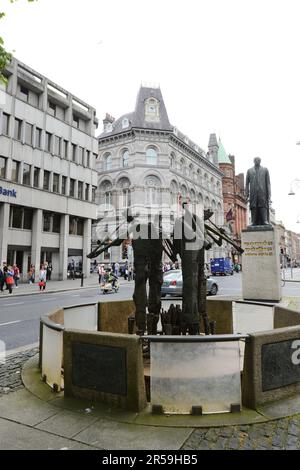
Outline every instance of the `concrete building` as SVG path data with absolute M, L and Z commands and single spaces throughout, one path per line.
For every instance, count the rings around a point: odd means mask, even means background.
M 95 170 L 95 161 L 97 157 L 97 141 L 94 136 L 97 123 L 95 109 L 37 72 L 14 58 L 4 73 L 7 78 L 7 85 L 1 85 L 0 94 L 0 263 L 17 264 L 25 280 L 30 266 L 34 265 L 37 273 L 45 260 L 53 264 L 53 279 L 66 279 L 68 263 L 73 257 L 76 264 L 81 264 L 85 276 L 90 274 L 90 262 L 85 255 L 90 251 L 91 229 L 92 220 L 96 218 L 95 192 L 97 184 L 97 174 Z
M 219 168 L 224 174 L 222 182 L 224 211 L 224 220 L 227 227 L 227 232 L 237 245 L 241 246 L 241 231 L 246 228 L 248 224 L 247 208 L 247 204 L 245 196 L 245 191 L 244 174 L 235 175 L 235 157 L 232 155 L 228 155 L 220 139 L 219 138 L 218 147 L 218 156 Z M 231 255 L 234 262 L 241 262 L 241 257 L 235 249 L 231 247 Z
M 207 153 L 170 123 L 160 88 L 142 86 L 138 93 L 135 110 L 122 116 L 116 120 L 106 114 L 103 133 L 99 137 L 99 159 L 97 160 L 98 184 L 97 200 L 99 204 L 98 215 L 98 224 L 94 227 L 93 240 L 100 238 L 100 233 L 106 233 L 110 231 L 111 222 L 110 215 L 119 213 L 129 207 L 136 213 L 142 214 L 144 209 L 161 210 L 165 216 L 169 216 L 171 224 L 180 213 L 181 202 L 188 199 L 191 210 L 203 212 L 203 208 L 211 208 L 214 212 L 213 221 L 223 226 L 222 174 L 218 167 L 217 151 L 218 147 L 210 140 Z M 109 261 L 125 261 L 127 241 L 121 248 L 115 248 L 101 259 Z M 222 256 L 222 248 L 216 247 L 206 254 L 207 259 L 214 256 Z

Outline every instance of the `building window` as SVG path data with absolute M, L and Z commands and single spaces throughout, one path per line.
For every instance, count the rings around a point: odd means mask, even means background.
M 55 136 L 55 152 L 54 152 L 57 156 L 61 156 L 61 145 L 62 141 L 61 137 Z
M 75 180 L 71 178 L 70 181 L 70 195 L 71 197 L 75 197 Z
M 49 114 L 53 115 L 51 116 L 56 116 L 56 105 L 50 101 L 48 101 L 48 110 Z
M 129 189 L 123 189 L 122 194 L 122 206 L 123 208 L 127 208 L 130 207 L 131 203 L 131 193 Z
M 96 191 L 97 187 L 93 186 L 92 189 L 92 202 L 95 203 L 96 201 Z
M 42 147 L 42 129 L 41 129 L 37 127 L 36 130 L 36 147 L 41 149 Z
M 15 118 L 14 127 L 14 137 L 15 139 L 20 141 L 21 139 L 22 124 L 22 120 Z
M 3 112 L 2 119 L 2 134 L 8 136 L 9 134 L 9 120 L 10 116 L 8 114 L 4 113 Z
M 90 165 L 90 152 L 88 149 L 86 152 L 86 165 L 89 169 Z
M 72 161 L 75 162 L 76 162 L 76 154 L 77 146 L 74 144 L 72 144 Z
M 19 180 L 20 162 L 14 160 L 12 161 L 12 165 L 11 180 L 14 182 L 18 182 Z
M 52 232 L 55 233 L 60 233 L 60 224 L 61 218 L 60 214 L 53 214 L 52 221 Z
M 68 159 L 68 142 L 69 141 L 65 140 L 63 142 L 63 150 L 62 157 L 66 159 Z
M 17 206 L 11 206 L 10 209 L 10 227 L 14 228 L 18 228 L 21 229 L 22 227 L 23 211 L 22 209 L 24 208 Z
M 24 208 L 23 225 L 23 229 L 30 230 L 32 229 L 32 223 L 33 213 L 31 209 Z
M 50 232 L 51 230 L 51 220 L 52 216 L 51 213 L 43 211 L 43 231 L 46 232 Z
M 49 190 L 50 182 L 50 171 L 44 170 L 43 181 L 43 189 L 45 190 Z
M 79 157 L 78 162 L 81 166 L 82 165 L 84 164 L 84 149 L 83 147 L 79 147 Z
M 6 163 L 7 159 L 4 157 L 0 157 L 0 178 L 3 178 L 4 179 L 6 175 Z
M 89 184 L 85 184 L 85 200 L 88 201 L 89 199 Z
M 73 126 L 77 128 L 79 128 L 79 117 L 73 114 Z
M 157 165 L 157 154 L 156 150 L 152 147 L 151 147 L 147 149 L 146 154 L 146 163 L 149 165 Z
M 112 169 L 112 158 L 111 154 L 106 154 L 104 157 L 104 171 L 107 171 Z
M 29 91 L 26 87 L 21 85 L 20 87 L 20 91 L 22 99 L 26 101 L 27 103 L 28 101 L 29 95 Z
M 129 122 L 128 118 L 123 118 L 122 123 L 122 129 L 124 129 L 128 127 L 129 127 Z
M 22 181 L 23 185 L 30 185 L 30 165 L 25 163 L 23 163 L 23 179 Z
M 66 195 L 67 183 L 67 178 L 66 176 L 62 176 L 62 189 L 61 193 L 64 195 Z
M 39 182 L 40 172 L 40 168 L 36 167 L 34 167 L 34 178 L 33 185 L 35 188 L 39 188 Z
M 127 149 L 123 151 L 122 156 L 122 167 L 127 167 L 129 164 L 129 152 Z
M 47 132 L 46 133 L 46 152 L 47 150 L 50 154 L 51 152 L 52 138 L 52 134 Z
M 25 143 L 28 145 L 32 145 L 33 131 L 33 125 L 28 123 L 26 123 L 25 126 Z
M 78 185 L 78 199 L 81 199 L 82 201 L 83 197 L 83 182 L 80 182 L 79 180 Z
M 55 193 L 59 193 L 59 174 L 54 173 L 53 176 L 53 192 Z
M 152 205 L 156 205 L 161 203 L 161 183 L 158 177 L 154 176 L 149 176 L 145 178 L 146 194 L 146 205 L 150 206 Z
M 84 226 L 84 220 L 79 218 L 70 216 L 69 221 L 69 234 L 72 235 L 83 236 Z

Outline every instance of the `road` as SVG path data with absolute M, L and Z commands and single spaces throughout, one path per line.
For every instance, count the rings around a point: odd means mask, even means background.
M 9 351 L 35 344 L 37 343 L 39 335 L 39 322 L 40 316 L 45 314 L 53 309 L 74 304 L 83 304 L 89 302 L 95 302 L 103 300 L 123 300 L 132 298 L 133 290 L 133 282 L 127 283 L 121 283 L 119 292 L 116 294 L 111 294 L 107 296 L 100 295 L 98 289 L 93 288 L 67 292 L 47 293 L 47 292 L 36 295 L 22 296 L 13 296 L 0 299 L 0 340 L 5 341 L 6 351 Z M 219 285 L 219 295 L 241 295 L 241 274 L 235 274 L 232 276 L 215 278 Z M 300 296 L 300 282 L 298 283 L 287 283 L 283 289 L 283 296 Z M 167 307 L 171 302 L 178 303 L 182 299 L 178 298 L 171 299 L 169 296 L 166 300 L 163 300 L 163 306 Z M 300 280 L 300 269 L 294 271 L 294 277 Z M 291 276 L 287 272 L 287 279 Z

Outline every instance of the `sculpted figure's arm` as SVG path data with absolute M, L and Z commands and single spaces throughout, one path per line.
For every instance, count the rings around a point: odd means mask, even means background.
M 249 201 L 250 193 L 250 174 L 249 169 L 247 172 L 245 186 L 245 194 L 247 201 Z
M 270 204 L 271 198 L 271 191 L 270 178 L 268 169 L 266 169 L 266 180 L 267 196 L 267 200 Z

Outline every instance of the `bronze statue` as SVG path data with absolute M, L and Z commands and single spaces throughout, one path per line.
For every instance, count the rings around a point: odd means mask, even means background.
M 171 308 L 169 312 L 162 312 L 162 324 L 165 325 L 164 333 L 173 334 L 199 334 L 200 321 L 203 319 L 205 334 L 213 333 L 214 327 L 207 317 L 206 304 L 206 283 L 204 250 L 212 248 L 211 240 L 220 246 L 224 240 L 232 245 L 242 254 L 243 250 L 238 246 L 226 235 L 225 230 L 215 225 L 210 219 L 213 214 L 210 210 L 204 211 L 204 220 L 188 210 L 187 206 L 183 203 L 184 215 L 176 220 L 171 239 L 164 236 L 161 226 L 161 216 L 158 217 L 158 223 L 140 223 L 127 213 L 126 220 L 130 225 L 120 233 L 118 229 L 124 224 L 121 223 L 117 229 L 118 236 L 111 241 L 111 237 L 98 242 L 98 247 L 88 255 L 88 258 L 94 258 L 113 246 L 120 246 L 130 233 L 134 233 L 132 243 L 134 254 L 135 284 L 133 297 L 135 305 L 135 322 L 137 334 L 142 335 L 147 331 L 148 334 L 157 334 L 157 325 L 161 308 L 162 262 L 162 252 L 164 251 L 173 262 L 177 262 L 177 254 L 181 256 L 183 279 L 183 296 L 182 311 L 179 306 Z M 147 297 L 146 283 L 149 278 L 149 296 Z M 133 325 L 131 320 L 129 330 L 133 333 Z
M 254 166 L 247 171 L 246 182 L 246 197 L 250 204 L 252 226 L 263 225 L 270 225 L 269 218 L 269 210 L 271 194 L 270 178 L 268 169 L 260 165 L 261 160 L 258 156 L 254 160 Z

